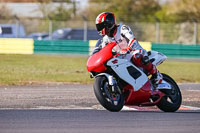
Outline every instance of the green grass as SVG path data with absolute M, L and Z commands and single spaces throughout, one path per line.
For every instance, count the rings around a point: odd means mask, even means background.
M 172 60 L 174 61 L 170 60 L 172 61 L 166 61 L 162 64 L 159 66 L 158 67 L 159 71 L 165 73 L 169 75 L 178 82 L 198 82 L 199 84 L 200 80 L 200 62 L 194 62 L 196 61 L 192 62 L 184 61 Z
M 86 83 L 90 82 L 89 75 L 89 74 L 86 70 L 86 64 L 87 58 L 74 57 L 64 56 L 55 56 L 35 55 L 0 55 L 0 85 L 19 85 L 36 83 L 53 82 L 73 82 Z
M 86 69 L 87 57 L 81 57 L 63 56 L 49 55 L 51 56 L 43 55 L 0 55 L 0 85 L 14 85 L 37 84 L 42 84 L 46 82 L 56 82 L 79 83 L 92 83 L 94 80 L 89 78 L 89 74 Z M 194 62 L 172 61 L 167 61 L 158 67 L 161 72 L 166 73 L 173 77 L 177 82 L 200 82 L 200 62 Z

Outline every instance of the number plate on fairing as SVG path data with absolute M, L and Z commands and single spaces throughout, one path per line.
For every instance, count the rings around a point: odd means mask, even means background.
M 107 65 L 111 67 L 119 77 L 128 83 L 133 86 L 134 90 L 135 91 L 139 90 L 148 80 L 148 78 L 140 69 L 135 66 L 129 61 L 125 59 L 114 58 L 109 61 L 108 61 Z

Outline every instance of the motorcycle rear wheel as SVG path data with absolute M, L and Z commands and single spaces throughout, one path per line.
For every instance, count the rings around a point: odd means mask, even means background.
M 163 78 L 163 80 L 167 81 L 172 87 L 172 90 L 160 90 L 165 94 L 167 95 L 163 97 L 157 105 L 157 107 L 161 110 L 165 112 L 174 112 L 178 110 L 181 105 L 182 99 L 181 91 L 180 90 L 178 86 L 174 80 L 169 76 L 167 74 L 163 74 L 162 72 Z
M 114 93 L 116 94 L 111 94 L 113 93 L 109 90 L 111 89 L 108 83 L 108 79 L 104 76 L 100 76 L 96 78 L 95 82 L 93 88 L 94 86 L 94 92 L 97 99 L 102 106 L 106 109 L 112 112 L 118 112 L 123 108 L 124 102 L 124 98 L 123 94 L 121 94 L 118 92 Z M 113 100 L 116 96 L 118 100 L 113 102 Z

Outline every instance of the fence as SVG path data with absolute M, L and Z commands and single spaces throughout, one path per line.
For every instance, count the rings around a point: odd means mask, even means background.
M 162 43 L 183 44 L 196 44 L 200 43 L 200 36 L 198 35 L 200 32 L 200 23 L 195 22 L 177 23 L 137 23 L 131 23 L 133 22 L 126 23 L 120 22 L 129 26 L 130 26 L 133 31 L 135 35 L 137 40 L 141 41 L 145 41 L 157 43 Z M 27 35 L 31 33 L 38 32 L 45 32 L 50 34 L 51 37 L 53 31 L 54 32 L 56 29 L 64 28 L 79 29 L 84 29 L 84 32 L 81 33 L 83 37 L 82 36 L 83 40 L 89 40 L 89 37 L 87 31 L 89 29 L 94 29 L 95 31 L 95 22 L 93 21 L 74 20 L 68 21 L 59 21 L 44 19 L 22 19 L 18 20 L 0 20 L 0 24 L 14 24 L 18 25 L 21 24 L 25 26 L 26 33 Z
M 167 44 L 160 44 L 152 43 L 152 50 L 158 51 L 164 54 L 169 57 L 187 58 L 200 58 L 200 45 L 190 45 L 174 44 L 175 45 Z
M 34 43 L 34 53 L 49 53 L 66 54 L 71 54 L 69 53 L 76 54 L 88 54 L 89 52 L 89 45 L 88 41 L 82 41 L 76 40 L 70 41 L 72 40 L 66 41 L 56 41 L 58 40 L 52 41 L 45 40 L 43 41 L 39 41 L 35 40 Z
M 92 50 L 93 49 L 96 42 L 95 40 L 86 41 L 74 40 L 64 40 L 60 41 L 56 40 L 52 41 L 47 40 L 37 41 L 39 40 L 25 39 L 13 39 L 15 38 L 9 39 L 7 39 L 3 38 L 5 39 L 0 39 L 0 54 L 38 54 L 36 53 L 51 54 L 80 54 L 89 55 Z M 189 45 L 173 44 L 175 45 L 169 44 L 160 44 L 148 42 L 140 42 L 140 43 L 144 49 L 149 50 L 154 50 L 162 53 L 169 57 L 188 58 L 200 58 L 200 45 Z

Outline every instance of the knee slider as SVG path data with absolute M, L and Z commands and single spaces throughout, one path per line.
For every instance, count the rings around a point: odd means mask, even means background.
M 141 63 L 145 65 L 149 64 L 150 60 L 149 60 L 148 56 L 143 56 L 141 60 Z

